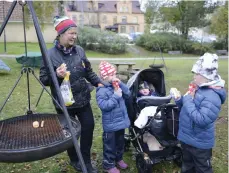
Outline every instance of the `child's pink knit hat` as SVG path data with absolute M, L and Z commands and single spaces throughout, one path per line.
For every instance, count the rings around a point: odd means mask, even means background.
M 99 72 L 102 79 L 106 79 L 108 76 L 112 76 L 116 74 L 116 70 L 114 66 L 111 64 L 105 61 L 101 61 L 100 65 L 99 66 Z

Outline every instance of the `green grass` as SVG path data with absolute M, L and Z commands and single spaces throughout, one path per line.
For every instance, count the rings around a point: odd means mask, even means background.
M 69 160 L 65 152 L 43 160 L 25 163 L 0 163 L 0 173 L 17 173 L 21 172 L 26 173 L 64 173 L 62 172 L 75 173 L 74 169 L 68 164 Z M 195 60 L 187 60 L 179 59 L 177 60 L 166 60 L 167 72 L 164 67 L 163 69 L 165 77 L 167 92 L 170 87 L 177 87 L 183 94 L 187 90 L 189 82 L 193 79 L 190 70 Z M 213 168 L 215 173 L 223 173 L 228 172 L 228 141 L 228 129 L 227 122 L 225 119 L 225 122 L 216 124 L 216 145 L 213 150 Z M 26 79 L 24 74 L 24 76 L 13 93 L 12 97 L 9 100 L 0 115 L 0 120 L 21 115 L 22 115 L 26 112 L 28 105 L 27 100 Z M 4 100 L 14 84 L 20 73 L 21 65 L 16 63 L 14 59 L 3 58 L 3 61 L 10 66 L 11 70 L 9 73 L 0 71 L 0 97 L 0 106 L 2 105 Z M 92 151 L 94 156 L 93 159 L 96 163 L 100 171 L 98 172 L 102 172 L 102 139 L 101 114 L 96 104 L 95 97 L 95 91 L 92 94 L 92 106 L 96 124 L 95 126 L 93 146 Z M 43 113 L 52 113 L 54 110 L 50 97 L 46 94 L 44 94 L 41 99 L 39 106 L 36 108 L 32 106 L 33 111 Z M 171 162 L 165 162 L 154 166 L 154 173 L 174 173 L 180 169 Z M 41 91 L 41 88 L 35 79 L 31 75 L 30 79 L 31 89 L 31 95 L 32 105 L 36 105 L 35 104 Z M 121 172 L 132 173 L 136 173 L 137 171 L 133 154 L 135 149 L 131 147 L 131 151 L 124 154 L 124 158 L 131 167 L 127 170 Z M 228 59 L 220 59 L 219 68 L 220 68 L 219 73 L 221 74 L 222 78 L 226 80 L 226 89 L 228 90 Z M 228 110 L 228 100 L 222 107 L 222 110 L 220 116 L 227 120 Z M 148 67 L 148 65 L 153 63 L 153 61 L 136 61 L 136 67 L 144 68 Z M 93 61 L 93 66 L 95 70 L 98 69 L 98 61 Z M 39 70 L 37 68 L 35 71 L 38 77 Z M 156 63 L 161 63 L 161 60 L 156 60 Z
M 140 57 L 138 58 L 145 57 L 162 57 L 160 56 L 169 57 L 186 57 L 195 56 L 197 55 L 187 54 L 170 55 L 166 53 L 165 52 L 162 56 L 160 53 L 161 52 L 154 52 L 148 51 L 138 46 L 132 45 L 131 46 L 127 46 L 127 52 L 122 54 L 118 54 L 116 55 L 103 53 L 94 51 L 88 50 L 86 52 L 87 57 L 91 57 L 110 58 L 117 58 L 121 57 L 123 58 Z M 25 47 L 24 43 L 14 43 L 12 42 L 8 43 L 7 41 L 6 46 L 7 50 L 7 54 L 16 54 L 14 55 L 23 54 L 25 51 Z M 37 43 L 27 43 L 27 52 L 40 52 L 39 44 Z M 4 53 L 4 43 L 1 42 L 0 45 L 0 54 L 3 53 Z M 48 47 L 46 48 L 50 48 L 54 45 L 50 43 L 49 43 L 45 45 Z
M 23 54 L 25 51 L 25 44 L 23 43 L 14 43 L 10 42 L 9 44 L 7 41 L 6 46 L 7 54 L 15 54 L 15 55 L 19 54 Z M 37 43 L 27 43 L 27 52 L 40 52 L 39 44 Z M 4 43 L 1 42 L 0 45 L 0 53 L 4 53 Z M 47 48 L 50 48 L 54 45 L 52 44 L 46 44 Z

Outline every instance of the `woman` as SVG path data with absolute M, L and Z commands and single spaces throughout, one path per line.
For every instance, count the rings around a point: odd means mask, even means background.
M 56 31 L 58 35 L 54 42 L 54 47 L 48 50 L 48 55 L 52 62 L 54 69 L 56 73 L 60 86 L 65 76 L 67 71 L 70 71 L 70 81 L 73 97 L 75 101 L 71 106 L 67 106 L 68 114 L 73 117 L 77 116 L 81 124 L 81 128 L 80 149 L 85 163 L 87 168 L 88 173 L 95 173 L 98 171 L 91 166 L 90 152 L 92 144 L 94 125 L 94 120 L 90 102 L 91 95 L 90 94 L 90 88 L 86 80 L 96 87 L 102 85 L 100 79 L 93 71 L 90 63 L 86 57 L 84 50 L 79 46 L 75 46 L 75 41 L 77 37 L 77 27 L 75 23 L 67 17 L 58 17 L 58 16 L 54 18 L 54 26 Z M 56 90 L 52 81 L 49 73 L 43 63 L 40 69 L 40 79 L 43 84 L 50 87 L 53 97 L 58 100 Z M 81 169 L 74 146 L 67 150 L 70 159 L 70 163 L 76 170 L 80 171 Z M 57 113 L 60 114 L 62 113 L 61 109 L 54 103 Z M 61 65 L 64 63 L 66 66 Z

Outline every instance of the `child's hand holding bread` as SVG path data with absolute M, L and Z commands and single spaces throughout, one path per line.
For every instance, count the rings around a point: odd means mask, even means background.
M 179 92 L 176 88 L 172 88 L 171 87 L 170 92 L 171 97 L 175 99 L 175 100 L 179 100 L 181 96 L 180 90 Z

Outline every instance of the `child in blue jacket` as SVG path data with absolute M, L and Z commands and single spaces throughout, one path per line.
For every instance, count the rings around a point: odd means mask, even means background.
M 120 173 L 120 172 L 116 165 L 121 169 L 125 169 L 129 166 L 123 161 L 124 145 L 124 132 L 126 127 L 127 129 L 130 125 L 130 121 L 128 117 L 127 110 L 125 104 L 124 98 L 129 98 L 130 92 L 126 85 L 119 80 L 116 76 L 116 69 L 110 64 L 108 62 L 102 61 L 99 66 L 99 72 L 101 77 L 104 81 L 104 86 L 98 87 L 96 90 L 96 98 L 98 105 L 102 112 L 103 136 L 103 167 L 105 172 L 112 173 Z
M 183 154 L 182 173 L 213 173 L 211 162 L 212 152 L 212 148 L 214 147 L 215 135 L 214 137 L 215 126 L 215 122 L 219 115 L 221 108 L 221 104 L 223 104 L 226 98 L 226 92 L 224 88 L 225 81 L 218 75 L 218 56 L 215 54 L 206 53 L 193 65 L 192 71 L 194 74 L 194 84 L 196 85 L 196 89 L 189 91 L 183 96 L 175 98 L 175 102 L 180 108 L 180 116 L 178 138 L 181 142 L 181 145 Z

